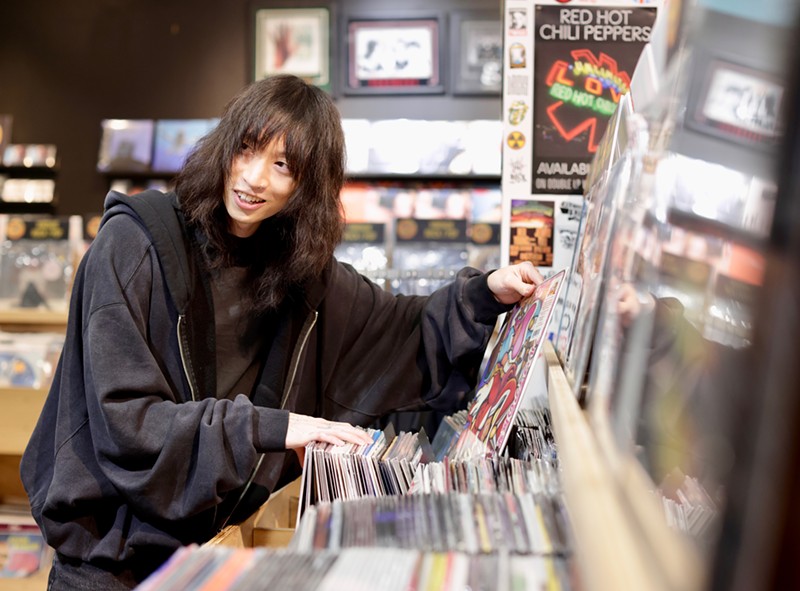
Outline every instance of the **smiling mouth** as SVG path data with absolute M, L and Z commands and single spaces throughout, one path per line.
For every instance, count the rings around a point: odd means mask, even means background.
M 238 198 L 244 203 L 253 205 L 263 203 L 265 202 L 265 200 L 257 198 L 251 195 L 246 194 L 239 191 L 234 191 Z

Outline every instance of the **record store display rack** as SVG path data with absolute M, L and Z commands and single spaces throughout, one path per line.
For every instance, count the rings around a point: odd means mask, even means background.
M 798 580 L 776 570 L 775 554 L 755 551 L 747 536 L 755 531 L 772 544 L 781 533 L 768 528 L 786 504 L 762 502 L 770 480 L 752 481 L 760 470 L 751 460 L 768 432 L 798 425 L 796 412 L 765 428 L 759 417 L 776 413 L 777 393 L 784 408 L 797 410 L 786 387 L 765 381 L 764 346 L 777 347 L 776 336 L 758 322 L 778 312 L 772 293 L 781 293 L 768 246 L 794 244 L 787 229 L 777 243 L 772 228 L 793 228 L 798 222 L 780 196 L 797 184 L 774 169 L 781 156 L 781 98 L 787 85 L 783 52 L 786 26 L 693 6 L 690 19 L 679 15 L 680 40 L 667 52 L 652 46 L 644 50 L 629 97 L 621 100 L 599 145 L 588 180 L 580 243 L 566 277 L 564 304 L 552 342 L 546 342 L 527 392 L 544 385 L 546 398 L 528 395 L 514 418 L 515 435 L 485 453 L 462 458 L 453 452 L 471 424 L 469 415 L 448 417 L 429 443 L 424 435 L 373 431 L 374 444 L 358 449 L 309 446 L 302 480 L 293 489 L 286 548 L 253 548 L 259 517 L 215 541 L 250 547 L 235 549 L 218 544 L 185 548 L 142 585 L 142 589 L 209 588 L 240 589 L 282 584 L 305 589 L 509 588 L 683 591 L 719 588 L 783 588 L 776 581 Z M 795 446 L 772 448 L 772 460 L 790 470 Z M 788 214 L 785 220 L 773 222 L 773 208 Z M 795 335 L 782 340 L 797 351 Z M 761 491 L 762 503 L 755 503 L 752 492 Z
M 395 433 L 390 425 L 386 430 L 369 430 L 371 444 L 335 446 L 312 442 L 305 448 L 303 471 L 297 494 L 297 526 L 286 549 L 275 551 L 249 548 L 233 551 L 219 543 L 231 535 L 224 533 L 211 544 L 180 551 L 141 586 L 159 590 L 194 588 L 235 589 L 267 588 L 271 584 L 289 584 L 304 589 L 336 589 L 347 583 L 361 588 L 400 589 L 414 588 L 449 589 L 478 588 L 573 589 L 572 536 L 558 476 L 558 464 L 547 401 L 533 396 L 522 409 L 523 394 L 541 349 L 564 274 L 560 273 L 544 282 L 507 314 L 468 409 L 447 418 L 431 442 L 424 431 Z M 368 570 L 357 562 L 367 548 L 378 557 Z M 303 572 L 287 572 L 285 565 L 294 562 Z M 508 445 L 513 455 L 499 454 Z
M 576 19 L 609 7 L 622 14 L 634 4 L 646 15 L 660 14 L 633 74 L 629 93 L 621 95 L 596 146 L 581 195 L 559 195 L 557 210 L 582 211 L 569 265 L 557 266 L 552 236 L 548 282 L 504 320 L 468 409 L 444 418 L 434 431 L 372 428 L 370 446 L 312 444 L 305 449 L 302 477 L 274 494 L 258 512 L 204 544 L 184 547 L 137 588 L 141 591 L 256 589 L 362 590 L 536 589 L 590 591 L 683 591 L 800 588 L 791 541 L 798 518 L 792 479 L 800 480 L 797 296 L 800 264 L 797 166 L 800 70 L 785 55 L 796 32 L 735 0 L 507 0 L 503 5 L 505 80 L 529 91 L 520 73 L 538 58 L 521 50 L 525 27 L 569 9 Z M 385 170 L 369 174 L 371 143 L 361 173 L 342 195 L 353 230 L 336 255 L 394 291 L 427 293 L 464 263 L 491 269 L 501 260 L 499 228 L 512 210 L 496 180 L 524 176 L 520 158 L 505 158 L 502 171 L 466 168 L 455 158 L 420 187 Z M 65 324 L 69 277 L 85 243 L 41 241 L 42 232 L 71 226 L 25 220 L 17 237 L 10 217 L 0 215 L 2 283 L 0 319 L 6 353 L 2 389 L 6 411 L 0 418 L 0 500 L 6 506 L 25 497 L 18 480 L 19 458 L 42 403 Z M 27 191 L 47 189 L 36 208 L 56 204 L 54 159 L 35 174 L 5 161 L 3 201 L 18 207 Z M 97 169 L 117 184 L 121 174 L 167 186 L 175 163 L 130 176 L 131 164 L 111 164 L 109 142 L 102 145 Z M 400 239 L 412 220 L 418 229 L 458 230 L 456 243 Z M 43 282 L 14 263 L 36 251 L 38 267 L 56 269 L 57 281 Z M 345 120 L 345 126 L 374 125 L 393 138 L 408 122 Z M 550 97 L 564 100 L 572 72 L 564 65 Z M 527 109 L 505 98 L 502 116 L 519 124 Z M 491 243 L 475 244 L 465 230 L 491 226 Z M 42 589 L 46 568 L 16 588 Z M 433 251 L 437 256 L 425 274 L 415 271 Z M 35 315 L 17 304 L 36 302 L 42 301 Z M 190 120 L 160 122 L 167 132 Z M 559 28 L 562 32 L 579 30 L 577 19 Z M 554 130 L 545 125 L 531 130 L 544 137 Z M 121 120 L 103 122 L 112 136 Z M 17 333 L 36 351 L 21 350 Z M 520 338 L 524 345 L 512 347 L 504 339 Z M 525 189 L 533 192 L 534 178 L 524 178 Z M 215 121 L 191 121 L 204 130 Z

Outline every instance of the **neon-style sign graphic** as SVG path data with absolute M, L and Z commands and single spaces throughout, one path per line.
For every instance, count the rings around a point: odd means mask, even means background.
M 590 49 L 577 49 L 570 52 L 573 61 L 571 65 L 563 60 L 558 60 L 553 63 L 546 77 L 545 82 L 551 96 L 558 100 L 546 109 L 547 115 L 564 140 L 570 141 L 585 131 L 589 132 L 588 153 L 595 153 L 598 147 L 597 129 L 599 124 L 598 117 L 593 115 L 570 127 L 563 122 L 560 114 L 562 107 L 569 106 L 588 110 L 607 119 L 612 115 L 619 101 L 620 96 L 628 92 L 630 87 L 630 76 L 624 71 L 619 71 L 618 61 L 601 51 L 597 57 Z

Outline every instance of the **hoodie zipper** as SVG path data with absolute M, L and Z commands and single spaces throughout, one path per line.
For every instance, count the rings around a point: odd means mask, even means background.
M 187 357 L 188 345 L 184 334 L 183 327 L 185 324 L 185 315 L 181 314 L 178 318 L 177 328 L 176 329 L 182 366 L 190 391 L 192 401 L 197 401 L 196 388 L 193 374 L 190 370 L 190 363 Z
M 295 349 L 290 366 L 289 378 L 286 384 L 279 408 L 283 409 L 286 403 L 294 382 L 299 364 L 299 360 L 302 355 L 311 332 L 315 326 L 318 318 L 318 311 L 314 310 L 312 316 L 306 320 L 302 330 L 298 345 Z M 265 454 L 261 453 L 257 463 L 250 475 L 240 496 L 224 522 L 219 528 L 219 532 L 226 527 L 231 517 L 235 512 L 251 485 L 264 459 Z

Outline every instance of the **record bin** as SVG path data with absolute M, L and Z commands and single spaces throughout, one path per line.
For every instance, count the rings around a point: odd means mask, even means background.
M 211 546 L 223 546 L 235 548 L 267 547 L 274 548 L 287 547 L 294 533 L 297 519 L 301 479 L 299 478 L 277 491 L 252 515 L 240 524 L 232 525 L 225 527 L 214 537 L 205 544 Z

